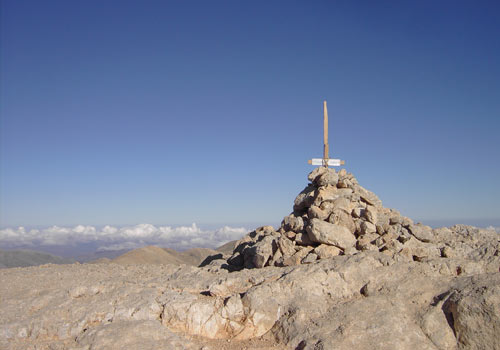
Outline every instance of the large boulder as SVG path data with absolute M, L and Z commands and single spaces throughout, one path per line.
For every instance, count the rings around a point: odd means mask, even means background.
M 354 246 L 356 242 L 355 236 L 351 233 L 349 229 L 344 226 L 339 225 L 330 223 L 313 218 L 310 222 L 306 228 L 309 238 L 314 242 L 336 246 L 337 247 L 343 249 Z
M 500 349 L 500 274 L 494 274 L 474 282 L 462 289 L 452 293 L 447 303 L 447 308 L 451 312 L 453 323 L 453 327 L 458 341 L 459 349 L 477 350 L 482 349 Z

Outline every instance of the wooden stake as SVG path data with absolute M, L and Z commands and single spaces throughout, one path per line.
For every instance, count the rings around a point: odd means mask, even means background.
M 328 163 L 329 155 L 328 133 L 328 117 L 327 106 L 327 102 L 325 99 L 324 104 L 324 154 L 323 158 L 326 164 Z
M 323 104 L 324 108 L 324 148 L 323 159 L 315 158 L 308 160 L 308 163 L 315 166 L 322 166 L 327 168 L 331 166 L 341 166 L 345 164 L 344 160 L 336 159 L 330 159 L 329 156 L 328 130 L 328 120 L 327 103 L 326 99 Z

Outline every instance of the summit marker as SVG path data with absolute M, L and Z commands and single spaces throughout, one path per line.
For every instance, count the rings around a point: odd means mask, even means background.
M 314 158 L 308 161 L 309 164 L 316 166 L 322 166 L 326 167 L 333 166 L 340 166 L 345 164 L 345 161 L 338 159 L 330 159 L 329 156 L 328 130 L 328 120 L 327 103 L 326 99 L 323 103 L 324 111 L 324 140 L 323 157 L 322 159 Z

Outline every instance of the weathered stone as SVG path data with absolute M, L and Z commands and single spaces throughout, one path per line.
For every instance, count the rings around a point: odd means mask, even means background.
M 459 349 L 500 349 L 500 277 L 498 273 L 481 280 L 472 282 L 472 284 L 452 294 L 447 302 L 447 307 L 452 315 L 453 325 L 458 341 Z
M 285 231 L 289 231 L 300 232 L 304 229 L 304 223 L 302 217 L 298 216 L 293 215 L 295 214 L 290 214 L 284 218 L 281 225 Z
M 227 260 L 230 265 L 237 266 L 243 266 L 244 262 L 243 256 L 240 252 L 236 252 Z
M 433 241 L 434 235 L 433 237 L 432 229 L 431 227 L 419 224 L 411 226 L 408 227 L 409 231 L 414 237 L 423 242 L 429 242 Z
M 291 240 L 295 240 L 296 234 L 296 232 L 292 231 L 288 231 L 284 233 L 284 236 Z
M 429 310 L 423 315 L 421 324 L 422 329 L 429 339 L 436 345 L 438 349 L 447 350 L 457 350 L 457 340 L 451 327 L 445 327 L 448 323 L 445 312 L 443 312 L 443 308 L 444 300 L 440 300 L 436 305 L 431 306 Z
M 376 241 L 379 237 L 377 234 L 373 233 L 369 233 L 359 237 L 356 244 L 356 248 L 361 251 L 372 250 L 377 250 L 379 249 L 375 243 Z
M 308 176 L 308 180 L 318 186 L 325 186 L 329 185 L 336 186 L 338 179 L 338 175 L 333 168 L 318 167 L 311 172 Z
M 377 224 L 378 218 L 377 212 L 376 208 L 371 205 L 368 205 L 364 211 L 363 213 L 363 217 L 368 221 L 373 224 Z
M 338 175 L 336 174 L 334 169 L 328 169 L 328 171 L 316 178 L 316 181 L 315 181 L 318 186 L 325 186 L 329 185 L 332 186 L 336 186 L 338 181 Z
M 271 235 L 276 232 L 273 226 L 260 226 L 262 227 L 258 227 L 255 231 L 258 235 Z
M 340 255 L 343 251 L 337 247 L 329 245 L 323 244 L 322 244 L 315 248 L 314 248 L 313 252 L 317 255 L 319 259 L 327 259 L 336 256 Z
M 351 201 L 348 199 L 344 197 L 342 197 L 333 201 L 332 205 L 332 209 L 335 210 L 342 210 L 346 212 L 346 213 L 350 213 L 351 211 Z
M 299 213 L 301 213 L 308 210 L 306 209 L 314 202 L 315 198 L 315 188 L 313 185 L 309 185 L 297 196 L 294 202 L 294 206 L 293 208 L 294 212 Z
M 424 243 L 414 238 L 412 238 L 406 242 L 401 250 L 401 254 L 411 257 L 416 261 L 422 261 L 428 258 L 441 257 L 441 250 L 437 247 L 431 244 Z
M 312 219 L 306 229 L 310 239 L 315 242 L 327 244 L 336 246 L 342 249 L 354 246 L 356 242 L 356 240 L 353 234 L 346 227 L 333 224 L 316 219 Z
M 376 227 L 373 223 L 367 221 L 363 221 L 360 226 L 361 232 L 360 230 L 361 235 L 364 235 L 369 233 L 373 233 L 377 232 Z
M 346 211 L 339 209 L 334 209 L 334 210 L 331 214 L 328 219 L 328 222 L 332 223 L 337 225 L 346 227 L 352 234 L 354 234 L 357 228 L 355 223 L 350 214 L 349 215 Z
M 308 174 L 308 180 L 313 183 L 316 183 L 316 179 L 327 172 L 327 168 L 323 167 L 317 167 Z
M 340 188 L 348 188 L 349 186 L 349 180 L 345 179 L 343 180 L 339 180 L 337 183 L 337 187 Z
M 329 214 L 328 212 L 323 210 L 316 206 L 313 205 L 309 208 L 308 213 L 308 217 L 309 219 L 316 218 L 320 220 L 326 220 Z
M 413 220 L 411 220 L 411 219 L 407 217 L 403 217 L 402 220 L 401 224 L 406 228 L 408 228 L 410 226 L 414 225 Z
M 279 261 L 281 261 L 283 257 L 283 256 L 282 252 L 278 249 L 271 258 L 270 258 L 266 264 L 266 266 L 280 266 Z
M 295 237 L 295 242 L 297 245 L 306 246 L 310 246 L 314 244 L 316 244 L 310 239 L 308 234 L 304 232 L 300 232 L 302 233 L 297 233 Z
M 353 190 L 350 188 L 339 188 L 337 191 L 337 193 L 340 197 L 351 198 L 352 194 L 353 194 Z
M 372 192 L 363 188 L 364 187 L 358 186 L 356 187 L 356 191 L 360 196 L 361 200 L 362 200 L 368 204 L 372 205 L 376 207 L 381 207 L 382 203 L 378 197 Z
M 286 266 L 292 266 L 299 265 L 304 257 L 306 257 L 313 248 L 311 247 L 300 247 L 302 248 L 297 251 L 296 251 L 294 255 L 286 257 L 283 258 L 283 265 Z
M 251 247 L 244 252 L 244 257 L 245 261 L 251 261 L 255 267 L 260 268 L 264 267 L 266 263 L 273 254 L 273 244 L 275 240 L 269 236 L 265 236 L 262 240 L 256 243 Z
M 389 221 L 391 225 L 395 225 L 397 224 L 401 225 L 403 222 L 403 217 L 399 215 L 393 215 L 392 217 L 391 215 Z
M 295 252 L 295 242 L 291 241 L 291 240 L 284 237 L 280 237 L 277 241 L 278 246 L 283 256 L 290 256 L 294 254 Z
M 319 206 L 325 201 L 330 201 L 332 202 L 341 196 L 340 190 L 333 186 L 327 186 L 325 187 L 321 187 L 315 192 L 315 196 L 313 201 L 314 205 Z
M 315 253 L 311 252 L 306 256 L 306 257 L 302 259 L 301 263 L 304 264 L 309 264 L 315 262 L 318 258 L 318 257 Z
M 365 209 L 360 207 L 357 207 L 352 210 L 351 215 L 355 218 L 361 218 L 363 215 Z

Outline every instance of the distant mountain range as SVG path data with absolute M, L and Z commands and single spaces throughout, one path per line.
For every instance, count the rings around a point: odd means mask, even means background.
M 168 248 L 163 248 L 155 246 L 149 246 L 133 250 L 108 251 L 89 254 L 72 259 L 64 258 L 50 254 L 41 252 L 26 250 L 11 250 L 13 251 L 0 250 L 0 268 L 6 268 L 36 266 L 46 264 L 71 264 L 76 262 L 101 263 L 114 263 L 123 265 L 132 264 L 183 264 L 197 266 L 204 262 L 207 257 L 219 254 L 229 254 L 233 251 L 236 241 L 231 241 L 215 249 L 201 248 L 194 248 L 181 252 Z
M 24 267 L 41 265 L 50 263 L 53 264 L 70 264 L 75 262 L 75 260 L 71 259 L 64 258 L 46 253 L 34 251 L 26 250 L 14 250 L 10 251 L 0 250 L 0 268 Z

